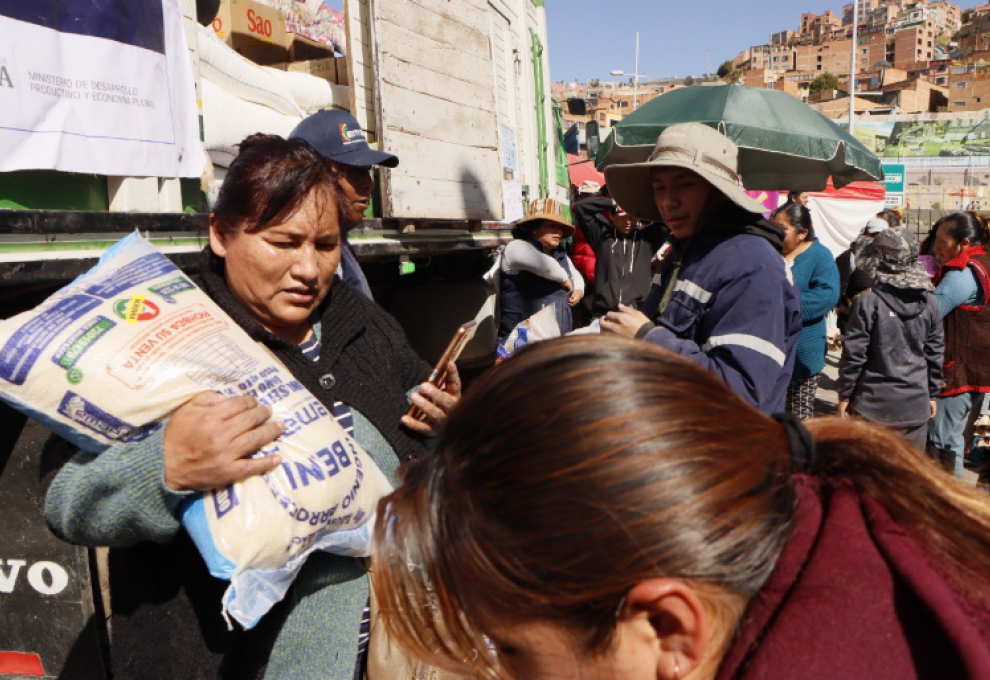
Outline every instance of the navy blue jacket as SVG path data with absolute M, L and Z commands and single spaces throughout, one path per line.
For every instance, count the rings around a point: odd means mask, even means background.
M 730 205 L 716 210 L 699 233 L 689 240 L 673 240 L 673 250 L 665 257 L 649 294 L 639 308 L 657 325 L 643 336 L 648 341 L 687 357 L 719 376 L 737 393 L 764 413 L 772 414 L 783 410 L 795 361 L 797 339 L 803 325 L 799 296 L 780 252 L 782 231 L 768 221 Z M 684 255 L 669 304 L 661 315 L 659 307 L 677 262 Z

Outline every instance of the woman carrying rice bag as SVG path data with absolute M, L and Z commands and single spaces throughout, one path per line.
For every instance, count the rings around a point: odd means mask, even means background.
M 359 664 L 359 639 L 368 596 L 367 572 L 361 560 L 318 552 L 309 557 L 287 595 L 251 631 L 229 631 L 218 606 L 228 584 L 209 575 L 206 565 L 180 524 L 177 511 L 184 498 L 273 470 L 279 457 L 250 458 L 251 454 L 281 435 L 284 425 L 269 421 L 271 409 L 249 397 L 228 398 L 205 392 L 175 411 L 167 426 L 142 441 L 116 445 L 101 454 L 65 454 L 50 466 L 57 470 L 46 497 L 46 518 L 57 535 L 69 541 L 92 546 L 109 545 L 113 638 L 111 661 L 114 678 L 351 678 Z M 425 383 L 410 399 L 428 415 L 422 423 L 406 417 L 409 392 L 428 376 L 428 367 L 412 350 L 394 319 L 334 275 L 340 262 L 343 201 L 331 167 L 304 141 L 255 134 L 244 141 L 227 175 L 210 220 L 210 245 L 203 251 L 197 283 L 251 338 L 270 350 L 360 444 L 391 481 L 400 462 L 418 457 L 424 450 L 423 436 L 434 435 L 460 397 L 460 381 L 453 366 L 445 392 Z

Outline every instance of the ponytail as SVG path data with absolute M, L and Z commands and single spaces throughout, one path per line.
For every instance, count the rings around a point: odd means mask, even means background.
M 809 421 L 805 424 L 815 440 L 817 454 L 809 473 L 820 478 L 827 484 L 846 479 L 865 495 L 872 498 L 885 508 L 894 522 L 907 531 L 928 552 L 945 556 L 949 576 L 968 596 L 990 605 L 985 585 L 990 569 L 990 504 L 986 494 L 943 471 L 935 461 L 912 446 L 905 439 L 888 429 L 854 419 L 823 418 Z

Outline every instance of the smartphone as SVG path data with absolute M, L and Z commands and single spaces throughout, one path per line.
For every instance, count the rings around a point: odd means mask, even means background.
M 448 363 L 456 362 L 466 346 L 476 334 L 478 326 L 477 321 L 472 320 L 459 327 L 426 381 L 441 389 L 445 386 L 448 370 Z M 416 405 L 412 405 L 406 415 L 419 420 L 425 419 L 425 414 Z

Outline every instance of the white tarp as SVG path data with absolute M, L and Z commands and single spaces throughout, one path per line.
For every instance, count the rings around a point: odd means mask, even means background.
M 128 0 L 125 13 L 121 3 L 66 2 L 62 0 L 0 0 L 0 149 L 0 171 L 39 169 L 121 176 L 200 177 L 206 160 L 199 137 L 198 109 L 179 0 Z

